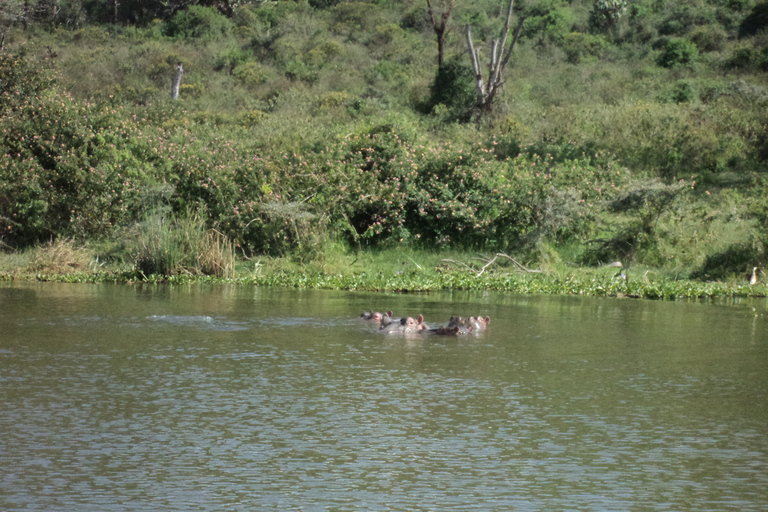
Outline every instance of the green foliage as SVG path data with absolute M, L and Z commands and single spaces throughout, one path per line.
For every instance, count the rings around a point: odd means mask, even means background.
M 729 246 L 726 250 L 709 255 L 703 264 L 691 274 L 691 279 L 708 280 L 724 280 L 732 277 L 735 275 L 740 275 L 746 270 L 750 270 L 755 264 L 759 260 L 759 256 L 754 249 L 746 244 L 740 243 Z
M 536 39 L 540 41 L 547 41 L 557 43 L 561 41 L 567 34 L 571 32 L 574 21 L 573 12 L 570 8 L 565 7 L 559 2 L 550 0 L 531 5 L 526 12 L 527 17 L 523 26 L 522 36 L 528 39 Z
M 627 266 L 634 259 L 649 265 L 657 265 L 661 263 L 658 249 L 659 239 L 658 225 L 661 218 L 670 211 L 689 189 L 684 181 L 667 184 L 657 180 L 633 186 L 610 202 L 608 210 L 615 213 L 633 213 L 628 223 L 620 227 L 617 234 L 597 245 L 613 259 L 619 259 Z
M 681 103 L 689 103 L 698 99 L 698 94 L 691 82 L 686 80 L 680 80 L 664 91 L 657 99 L 662 102 Z
M 237 67 L 248 62 L 252 58 L 252 54 L 253 53 L 238 47 L 234 47 L 228 49 L 217 57 L 214 65 L 216 69 L 224 69 L 230 72 L 230 73 Z
M 457 59 L 451 59 L 443 64 L 438 70 L 434 81 L 430 86 L 430 96 L 426 110 L 431 111 L 438 105 L 444 105 L 447 111 L 447 121 L 455 120 L 462 121 L 468 121 L 477 102 L 474 80 L 474 73 L 470 66 Z
M 246 62 L 236 66 L 231 73 L 237 80 L 247 87 L 251 87 L 265 83 L 272 75 L 269 70 L 262 65 L 256 62 Z
M 701 26 L 693 30 L 690 36 L 691 41 L 703 52 L 709 52 L 722 51 L 725 47 L 727 36 L 726 31 L 720 25 L 713 24 L 709 25 Z
M 610 45 L 603 35 L 598 35 L 586 34 L 573 32 L 564 37 L 560 45 L 567 57 L 568 62 L 574 64 L 579 64 L 583 59 L 588 58 L 599 59 Z
M 668 68 L 691 65 L 699 58 L 698 49 L 694 43 L 687 39 L 683 38 L 672 38 L 666 44 L 658 58 L 657 62 L 660 66 Z
M 13 67 L 11 91 L 25 91 L 29 94 L 21 97 L 12 94 L 4 104 L 14 106 L 0 112 L 0 127 L 4 134 L 0 147 L 0 216 L 3 223 L 0 235 L 8 244 L 25 245 L 60 236 L 94 236 L 109 233 L 114 225 L 130 217 L 132 203 L 145 178 L 141 172 L 143 165 L 131 151 L 132 139 L 138 136 L 135 124 L 124 120 L 116 110 L 79 104 L 68 97 L 42 88 L 39 71 L 31 65 L 15 58 L 1 61 Z
M 54 82 L 53 73 L 48 63 L 30 58 L 23 51 L 18 53 L 0 52 L 0 114 L 6 115 L 9 111 L 23 107 L 32 98 L 38 98 L 53 86 Z
M 326 165 L 318 165 L 324 179 L 313 203 L 324 208 L 336 222 L 344 221 L 349 228 L 352 241 L 374 245 L 393 239 L 423 246 L 508 247 L 545 237 L 564 239 L 587 230 L 589 203 L 608 191 L 618 178 L 608 165 L 593 165 L 589 160 L 556 162 L 550 157 L 522 155 L 513 159 L 501 161 L 496 158 L 493 147 L 440 145 L 424 146 L 423 141 L 402 139 L 397 133 L 385 128 L 342 142 L 341 153 L 321 154 Z M 340 197 L 334 195 L 340 189 L 345 193 Z M 560 196 L 558 190 L 568 190 L 567 194 Z
M 756 70 L 767 62 L 768 62 L 765 57 L 766 52 L 761 52 L 750 46 L 739 46 L 734 49 L 733 52 L 726 62 L 726 66 L 731 69 L 748 70 Z
M 177 12 L 165 25 L 164 29 L 165 35 L 179 39 L 198 39 L 206 41 L 213 41 L 228 37 L 233 24 L 215 8 L 192 5 L 185 10 Z
M 717 12 L 713 5 L 702 2 L 672 2 L 668 6 L 664 13 L 664 17 L 657 27 L 660 34 L 668 36 L 684 36 L 691 32 L 696 26 L 710 25 L 718 22 L 717 16 Z
M 374 32 L 377 27 L 386 24 L 388 20 L 385 12 L 376 4 L 365 2 L 339 2 L 331 9 L 332 21 L 332 31 L 337 34 L 342 35 L 352 41 L 360 42 L 364 41 L 364 36 Z

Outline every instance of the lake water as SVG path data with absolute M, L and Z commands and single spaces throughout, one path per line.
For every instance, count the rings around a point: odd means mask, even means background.
M 0 510 L 49 511 L 325 510 L 586 511 L 768 511 L 768 311 L 765 301 L 724 305 L 562 297 L 524 297 L 500 294 L 441 293 L 412 295 L 261 289 L 245 286 L 169 286 L 0 283 Z M 490 314 L 492 324 L 483 335 L 457 338 L 384 336 L 357 318 L 363 310 L 393 310 L 396 315 L 423 315 L 435 325 L 454 315 Z

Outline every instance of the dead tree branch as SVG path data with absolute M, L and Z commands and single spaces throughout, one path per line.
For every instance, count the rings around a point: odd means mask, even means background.
M 497 93 L 504 84 L 503 74 L 516 44 L 519 39 L 526 17 L 521 15 L 513 32 L 511 43 L 507 49 L 507 41 L 511 27 L 514 0 L 510 0 L 507 10 L 504 27 L 500 39 L 493 39 L 491 46 L 491 51 L 487 83 L 484 79 L 480 61 L 480 48 L 475 48 L 472 38 L 471 28 L 467 23 L 466 28 L 467 42 L 475 78 L 475 83 L 477 98 L 477 104 L 481 111 L 490 111 Z

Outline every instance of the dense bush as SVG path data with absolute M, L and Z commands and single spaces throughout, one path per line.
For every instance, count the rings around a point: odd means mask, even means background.
M 612 165 L 593 165 L 588 158 L 576 161 L 555 162 L 551 156 L 525 155 L 501 161 L 496 158 L 493 148 L 484 146 L 425 145 L 421 140 L 408 141 L 388 129 L 360 135 L 344 142 L 331 154 L 321 154 L 322 161 L 310 166 L 319 170 L 322 177 L 317 196 L 312 203 L 325 209 L 332 220 L 349 222 L 353 241 L 377 244 L 390 240 L 427 246 L 508 247 L 522 244 L 531 234 L 562 239 L 585 231 L 588 205 L 614 190 L 626 178 L 612 169 Z M 563 190 L 570 190 L 568 197 L 575 200 L 554 205 Z M 569 203 L 572 211 L 562 210 Z
M 148 177 L 143 171 L 146 163 L 138 159 L 131 149 L 133 139 L 138 136 L 137 126 L 118 110 L 78 103 L 51 86 L 32 62 L 23 64 L 23 57 L 7 54 L 0 59 L 0 81 L 13 82 L 13 92 L 25 91 L 25 96 L 11 95 L 3 100 L 4 109 L 0 111 L 0 129 L 4 135 L 0 144 L 0 215 L 2 221 L 0 235 L 8 244 L 24 245 L 60 236 L 97 236 L 109 233 L 114 225 L 125 221 L 134 215 L 134 201 Z
M 185 10 L 177 12 L 165 25 L 164 31 L 167 36 L 182 39 L 200 39 L 206 41 L 214 41 L 228 36 L 233 24 L 215 8 L 192 5 Z
M 666 44 L 658 58 L 657 62 L 660 66 L 668 68 L 693 64 L 698 58 L 698 49 L 694 43 L 687 39 L 683 38 L 672 38 Z
M 475 88 L 474 72 L 470 66 L 458 59 L 451 59 L 438 69 L 435 79 L 430 86 L 430 96 L 427 106 L 427 111 L 432 111 L 437 105 L 443 105 L 447 110 L 447 120 L 468 121 L 477 102 Z
M 574 64 L 579 64 L 584 58 L 600 58 L 610 45 L 603 35 L 586 34 L 575 32 L 566 35 L 560 45 L 567 57 L 568 62 Z
M 721 26 L 713 24 L 699 27 L 694 30 L 690 36 L 691 41 L 703 52 L 708 52 L 721 51 L 725 48 L 725 44 L 727 39 L 727 35 L 725 31 Z

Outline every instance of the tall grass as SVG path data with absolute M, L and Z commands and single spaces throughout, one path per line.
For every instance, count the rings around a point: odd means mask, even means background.
M 235 254 L 233 244 L 218 231 L 206 228 L 204 220 L 196 214 L 191 214 L 172 219 L 157 215 L 137 224 L 129 235 L 129 253 L 137 271 L 147 276 L 154 274 L 169 275 L 209 275 L 219 277 L 234 277 Z

